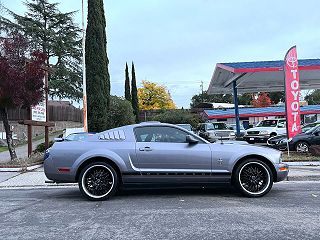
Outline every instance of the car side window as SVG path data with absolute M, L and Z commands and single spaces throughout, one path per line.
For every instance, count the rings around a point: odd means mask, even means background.
M 137 142 L 162 142 L 181 143 L 186 143 L 186 137 L 188 133 L 181 130 L 173 127 L 159 126 L 149 126 L 145 127 L 139 127 L 134 130 Z

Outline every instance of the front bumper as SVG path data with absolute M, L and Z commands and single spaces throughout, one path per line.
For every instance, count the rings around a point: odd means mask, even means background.
M 245 135 L 244 134 L 243 139 L 247 141 L 260 142 L 266 142 L 270 137 L 270 135 Z
M 275 182 L 279 182 L 285 180 L 287 178 L 289 171 L 289 165 L 285 163 L 279 163 L 281 164 L 276 164 L 275 166 L 277 174 L 277 176 L 275 180 Z

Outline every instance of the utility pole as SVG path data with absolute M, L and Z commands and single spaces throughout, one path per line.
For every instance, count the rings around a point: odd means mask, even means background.
M 201 86 L 200 84 L 201 90 L 201 94 L 202 104 L 204 101 L 204 96 L 203 85 L 203 81 L 201 81 Z
M 82 38 L 83 36 L 82 43 L 82 56 L 83 78 L 83 120 L 84 132 L 86 132 L 88 131 L 87 120 L 87 103 L 86 84 L 86 78 L 85 59 L 85 32 L 84 7 L 84 0 L 82 0 Z

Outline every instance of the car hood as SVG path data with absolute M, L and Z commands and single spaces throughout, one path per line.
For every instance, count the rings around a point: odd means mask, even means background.
M 293 141 L 294 140 L 302 139 L 310 137 L 311 134 L 309 133 L 301 133 L 293 137 Z

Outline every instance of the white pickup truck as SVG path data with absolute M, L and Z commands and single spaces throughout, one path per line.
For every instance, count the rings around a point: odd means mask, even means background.
M 265 142 L 271 137 L 273 137 L 279 135 L 286 134 L 286 119 L 267 119 L 269 120 L 264 120 L 260 122 L 256 125 L 256 127 L 248 129 L 245 134 L 244 136 L 244 140 L 245 140 L 249 143 L 261 142 Z

